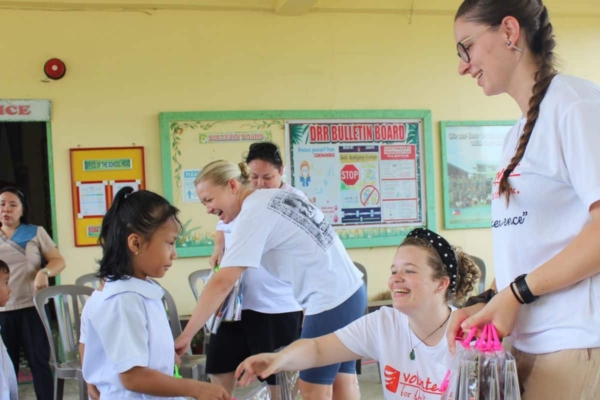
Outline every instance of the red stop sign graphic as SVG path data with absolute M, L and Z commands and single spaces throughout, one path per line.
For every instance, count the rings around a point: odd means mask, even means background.
M 352 164 L 349 164 L 344 166 L 341 170 L 341 179 L 346 185 L 351 186 L 357 183 L 357 182 L 359 178 L 359 172 L 357 168 Z

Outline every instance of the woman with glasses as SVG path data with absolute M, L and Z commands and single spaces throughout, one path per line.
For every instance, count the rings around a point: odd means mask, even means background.
M 457 11 L 454 28 L 459 58 L 459 74 L 474 77 L 487 96 L 508 93 L 521 109 L 522 116 L 506 137 L 500 167 L 492 191 L 492 224 L 495 272 L 495 286 L 476 300 L 481 302 L 453 314 L 448 332 L 449 346 L 454 349 L 454 339 L 460 327 L 465 330 L 491 321 L 503 336 L 509 335 L 513 353 L 518 361 L 521 382 L 525 391 L 523 399 L 597 398 L 600 388 L 598 369 L 600 362 L 600 200 L 600 87 L 590 81 L 558 73 L 555 68 L 555 40 L 548 10 L 540 0 L 465 0 Z
M 222 323 L 216 334 L 212 334 L 207 350 L 206 372 L 211 375 L 211 381 L 224 387 L 232 397 L 236 384 L 234 373 L 236 368 L 246 357 L 266 351 L 271 352 L 289 344 L 300 337 L 302 321 L 302 309 L 294 297 L 291 285 L 276 278 L 260 266 L 256 269 L 250 268 L 243 274 L 243 289 L 242 317 L 240 321 Z M 281 189 L 302 196 L 306 196 L 300 191 L 282 181 L 284 168 L 280 151 L 274 143 L 260 142 L 251 145 L 245 160 L 250 170 L 250 179 L 253 187 L 258 189 L 271 188 Z M 230 246 L 231 237 L 235 224 L 235 220 L 228 223 L 219 220 L 216 230 L 214 252 L 208 261 L 213 268 L 219 265 L 226 249 Z M 272 387 L 276 384 L 275 375 L 266 378 L 267 383 Z
M 342 328 L 362 316 L 366 308 L 366 292 L 361 273 L 354 265 L 340 240 L 321 211 L 305 197 L 286 190 L 270 189 L 255 190 L 251 181 L 253 174 L 245 163 L 236 164 L 222 160 L 207 164 L 195 180 L 196 190 L 208 213 L 217 215 L 224 224 L 236 220 L 218 271 L 206 285 L 192 316 L 181 336 L 175 341 L 178 354 L 186 350 L 193 336 L 216 310 L 243 272 L 263 268 L 279 280 L 291 286 L 295 299 L 305 311 L 306 315 L 302 329 L 302 338 L 318 337 Z M 355 371 L 355 360 L 307 370 L 300 372 L 300 390 L 304 400 L 319 399 L 337 399 L 358 400 L 360 396 Z

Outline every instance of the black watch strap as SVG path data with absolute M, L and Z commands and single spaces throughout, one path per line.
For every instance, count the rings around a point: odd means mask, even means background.
M 528 286 L 525 279 L 527 275 L 524 274 L 517 277 L 514 281 L 515 286 L 525 304 L 529 304 L 533 302 L 538 299 L 538 296 L 533 295 Z

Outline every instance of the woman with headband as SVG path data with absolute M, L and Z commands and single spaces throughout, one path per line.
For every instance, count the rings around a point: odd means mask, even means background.
M 454 309 L 449 302 L 460 302 L 473 288 L 481 274 L 474 262 L 461 248 L 452 246 L 441 236 L 432 231 L 420 228 L 411 231 L 398 248 L 392 263 L 388 287 L 392 294 L 393 308 L 384 307 L 333 333 L 313 339 L 299 340 L 278 353 L 266 353 L 248 358 L 237 368 L 236 375 L 241 377 L 241 383 L 246 384 L 255 376 L 262 377 L 281 371 L 293 371 L 365 357 L 373 358 L 379 362 L 384 395 L 386 399 L 395 399 L 399 396 L 425 400 L 438 399 L 441 394 L 439 389 L 448 368 L 449 355 L 447 343 L 444 338 L 447 323 Z

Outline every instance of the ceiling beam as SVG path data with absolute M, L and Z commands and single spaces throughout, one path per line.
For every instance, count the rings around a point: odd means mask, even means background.
M 316 4 L 318 0 L 277 0 L 277 3 L 275 11 L 277 15 L 292 16 L 298 16 L 303 15 L 309 12 L 312 7 Z

